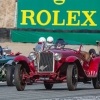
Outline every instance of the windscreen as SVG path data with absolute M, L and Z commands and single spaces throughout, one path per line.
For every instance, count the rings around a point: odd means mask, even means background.
M 35 48 L 36 53 L 37 52 L 41 52 L 43 49 L 43 44 L 37 44 Z

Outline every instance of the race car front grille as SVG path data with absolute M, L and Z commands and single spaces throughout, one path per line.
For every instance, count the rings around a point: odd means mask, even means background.
M 54 65 L 53 61 L 54 61 L 53 57 L 53 53 L 51 52 L 41 52 L 39 56 L 39 61 L 38 68 L 38 72 L 53 72 L 54 71 L 53 67 Z

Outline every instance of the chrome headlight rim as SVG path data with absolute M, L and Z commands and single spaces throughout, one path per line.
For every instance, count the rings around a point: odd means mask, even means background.
M 36 60 L 37 56 L 36 53 L 33 52 L 29 54 L 29 59 L 32 60 Z
M 62 54 L 60 53 L 54 53 L 54 59 L 58 61 L 62 59 Z

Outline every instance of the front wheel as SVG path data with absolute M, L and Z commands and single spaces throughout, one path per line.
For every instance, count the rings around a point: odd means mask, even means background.
M 6 77 L 7 85 L 10 86 L 14 86 L 14 66 L 10 65 L 7 65 L 7 70 Z
M 68 90 L 71 91 L 75 90 L 77 86 L 78 80 L 78 69 L 76 65 L 77 64 L 70 64 L 72 65 L 68 65 L 66 79 L 67 77 L 67 82 Z
M 17 64 L 15 67 L 14 76 L 16 89 L 19 91 L 23 91 L 25 88 L 25 83 L 23 81 L 22 76 L 25 71 L 25 70 L 22 66 L 21 64 Z
M 47 90 L 48 90 L 52 89 L 53 85 L 54 84 L 50 83 L 44 82 L 44 85 Z
M 97 77 L 92 79 L 93 87 L 96 89 L 100 89 L 100 68 L 99 66 L 98 73 Z

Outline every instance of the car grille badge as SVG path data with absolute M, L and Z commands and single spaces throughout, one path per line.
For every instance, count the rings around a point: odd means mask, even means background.
M 42 67 L 41 65 L 39 69 L 42 71 L 46 68 L 47 68 L 48 65 L 44 66 L 42 64 Z

